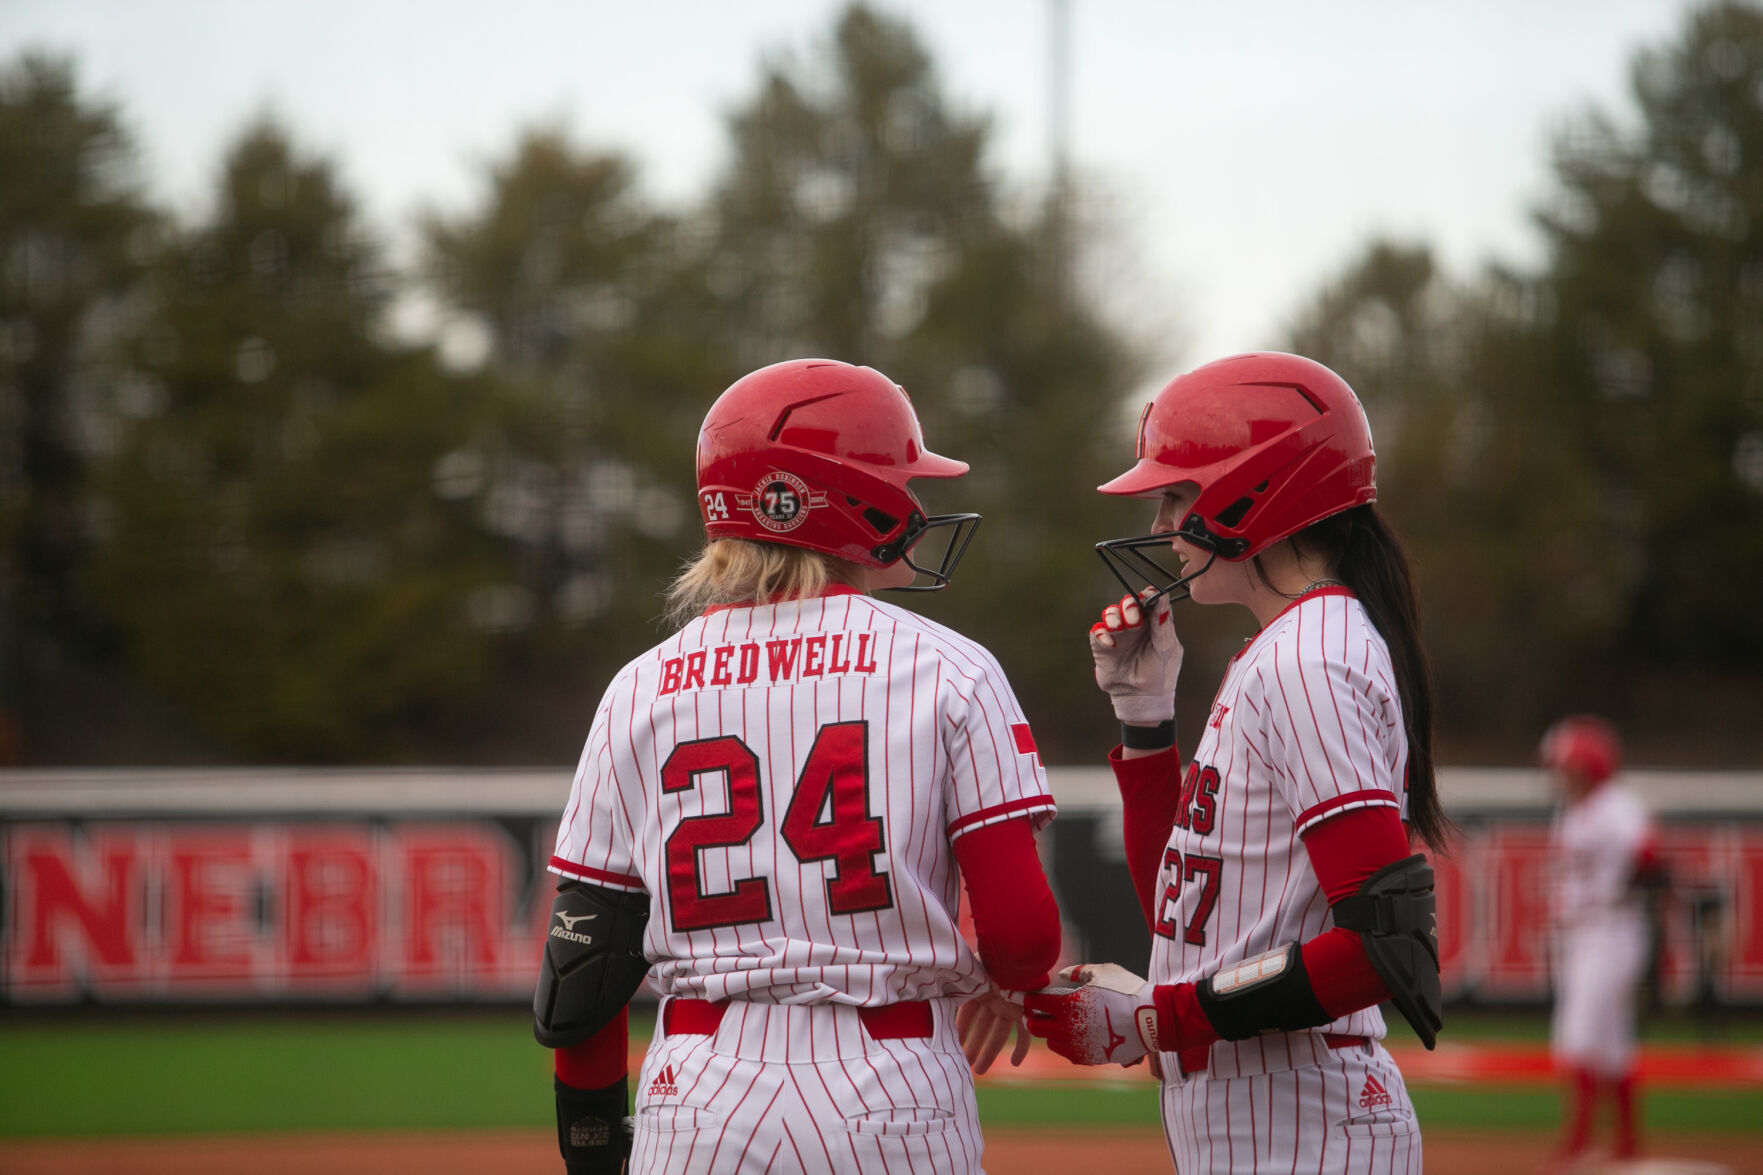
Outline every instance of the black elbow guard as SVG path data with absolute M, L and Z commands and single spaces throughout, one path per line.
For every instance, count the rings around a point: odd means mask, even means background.
M 649 914 L 648 895 L 622 892 L 567 879 L 560 883 L 547 930 L 541 970 L 534 997 L 534 1034 L 539 1043 L 550 1048 L 562 1048 L 584 1041 L 612 1020 L 640 986 L 649 968 L 641 946 Z
M 1380 869 L 1364 881 L 1358 893 L 1331 906 L 1336 926 L 1360 933 L 1362 946 L 1377 973 L 1391 993 L 1391 1000 L 1407 1019 L 1426 1048 L 1433 1049 L 1442 1021 L 1442 997 L 1433 870 L 1423 854 L 1416 854 Z
M 1243 1040 L 1267 1030 L 1293 1031 L 1327 1024 L 1331 1019 L 1318 1002 L 1305 968 L 1300 945 L 1295 942 L 1226 967 L 1196 984 L 1196 996 L 1205 1015 L 1223 1040 Z

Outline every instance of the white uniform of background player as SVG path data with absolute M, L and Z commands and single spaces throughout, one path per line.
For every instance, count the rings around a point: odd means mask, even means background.
M 1069 969 L 1082 988 L 1027 995 L 1028 1026 L 1060 1053 L 1081 1063 L 1126 1062 L 1148 1051 L 1162 1079 L 1162 1113 L 1172 1158 L 1180 1172 L 1419 1172 L 1419 1129 L 1398 1068 L 1381 1045 L 1385 1024 L 1375 1004 L 1393 997 L 1429 1046 L 1441 1022 L 1430 868 L 1410 850 L 1405 824 L 1436 845 L 1449 828 L 1438 803 L 1431 758 L 1430 699 L 1405 560 L 1372 504 L 1376 496 L 1370 432 L 1353 391 L 1329 369 L 1297 356 L 1263 353 L 1224 359 L 1172 380 L 1141 417 L 1137 465 L 1102 490 L 1159 501 L 1153 534 L 1102 544 L 1118 574 L 1136 570 L 1152 587 L 1121 599 L 1090 631 L 1097 678 L 1122 723 L 1122 744 L 1110 758 L 1121 790 L 1127 858 L 1153 936 L 1148 981 L 1109 965 Z M 1175 745 L 1173 696 L 1182 658 L 1170 596 L 1248 607 L 1261 629 L 1231 663 L 1184 768 Z M 1173 551 L 1186 565 L 1173 573 L 1155 561 Z
M 1594 1108 L 1604 1095 L 1614 1102 L 1616 1123 L 1614 1149 L 1619 1158 L 1636 1152 L 1634 1073 L 1636 1065 L 1636 996 L 1650 949 L 1650 934 L 1638 879 L 1658 873 L 1653 823 L 1641 801 L 1615 778 L 1621 753 L 1615 730 L 1598 718 L 1577 715 L 1554 725 L 1541 743 L 1541 759 L 1554 773 L 1564 798 L 1550 830 L 1551 893 L 1556 989 L 1551 1038 L 1553 1055 L 1567 1078 L 1568 1105 L 1562 1151 L 1571 1160 L 1589 1148 Z
M 971 1082 L 953 1026 L 959 999 L 987 987 L 988 973 L 956 928 L 961 844 L 1011 844 L 1016 860 L 993 859 L 1034 918 L 1033 934 L 989 916 L 979 927 L 988 964 L 1038 985 L 1058 951 L 1057 916 L 1031 838 L 1055 810 L 1027 723 L 996 660 L 976 643 L 858 588 L 911 583 L 910 545 L 920 531 L 974 516 L 926 520 L 904 485 L 909 476 L 955 476 L 967 467 L 926 452 L 906 395 L 876 372 L 818 360 L 767 367 L 733 386 L 711 410 L 699 442 L 700 497 L 712 541 L 759 536 L 774 554 L 842 557 L 853 580 L 771 601 L 715 605 L 617 675 L 595 716 L 550 867 L 599 887 L 648 893 L 652 905 L 643 948 L 664 1003 L 636 1088 L 633 1172 L 979 1172 L 982 1146 Z M 988 904 L 969 866 L 977 919 Z M 941 587 L 953 562 L 925 572 Z

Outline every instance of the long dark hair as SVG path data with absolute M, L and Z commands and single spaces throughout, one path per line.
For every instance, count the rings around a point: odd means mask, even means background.
M 1333 514 L 1292 537 L 1300 550 L 1328 559 L 1337 577 L 1354 593 L 1389 649 L 1404 717 L 1408 750 L 1407 766 L 1408 816 L 1411 828 L 1435 851 L 1445 852 L 1456 828 L 1444 811 L 1438 794 L 1434 756 L 1433 699 L 1430 663 L 1422 641 L 1420 618 L 1409 564 L 1400 541 L 1371 503 Z

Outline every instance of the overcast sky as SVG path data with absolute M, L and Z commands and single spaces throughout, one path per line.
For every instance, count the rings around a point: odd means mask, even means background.
M 1118 303 L 1135 308 L 1139 332 L 1161 332 L 1162 359 L 1181 366 L 1274 343 L 1296 307 L 1374 233 L 1428 240 L 1459 273 L 1495 256 L 1523 264 L 1537 255 L 1527 212 L 1547 190 L 1550 134 L 1590 104 L 1631 120 L 1627 65 L 1636 47 L 1675 35 L 1692 4 L 1679 0 L 1069 0 L 1073 161 L 1110 219 Z M 225 146 L 251 116 L 269 110 L 289 121 L 302 145 L 332 155 L 371 216 L 390 229 L 424 206 L 459 209 L 480 193 L 481 162 L 504 155 L 520 127 L 560 120 L 583 143 L 628 151 L 656 196 L 682 205 L 705 191 L 724 158 L 723 114 L 751 93 L 766 55 L 809 55 L 823 47 L 841 0 L 574 0 L 499 0 L 0 0 L 0 56 L 34 46 L 72 53 L 88 90 L 118 101 L 143 147 L 155 194 L 183 212 L 199 210 Z M 1048 0 L 877 0 L 917 28 L 956 103 L 994 116 L 993 169 L 1014 192 L 1035 193 L 1048 175 Z

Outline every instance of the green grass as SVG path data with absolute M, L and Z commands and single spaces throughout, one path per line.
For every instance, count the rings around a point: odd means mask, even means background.
M 1549 1038 L 1549 1019 L 1546 1013 L 1490 1012 L 1451 1010 L 1446 1015 L 1441 1040 L 1469 1042 L 1496 1040 L 1543 1042 Z M 1763 1044 L 1763 1019 L 1753 1015 L 1731 1017 L 1712 1029 L 1683 1014 L 1674 1012 L 1665 1016 L 1643 1019 L 1639 1027 L 1639 1039 L 1644 1042 L 1691 1044 L 1710 1040 L 1726 1044 Z M 1412 1044 L 1416 1038 L 1403 1017 L 1386 1005 L 1384 1013 L 1388 1039 L 1393 1043 Z
M 86 1134 L 157 1134 L 319 1129 L 544 1126 L 553 1122 L 549 1053 L 532 1042 L 526 1016 L 492 1016 L 305 1019 L 68 1023 L 0 1029 L 0 1136 Z
M 532 1042 L 524 1013 L 500 1011 L 468 1014 L 340 1014 L 241 1018 L 58 1019 L 30 1024 L 0 1021 L 0 1137 L 419 1128 L 548 1128 L 552 1121 L 548 1053 Z M 1118 1084 L 1057 1086 L 983 1083 L 978 1091 L 982 1122 L 989 1126 L 1157 1126 L 1157 1091 L 1147 1079 Z M 1469 1089 L 1422 1087 L 1412 1093 L 1424 1126 L 1463 1128 L 1553 1129 L 1559 1113 L 1554 1091 L 1537 1087 Z M 1661 1090 L 1647 1093 L 1644 1112 L 1650 1129 L 1763 1132 L 1762 1097 L 1754 1090 L 1680 1092 Z M 1502 1024 L 1482 1019 L 1462 1027 L 1461 1038 L 1494 1036 Z M 1534 1025 L 1511 1021 L 1499 1035 L 1535 1039 Z M 648 1024 L 633 1023 L 633 1035 L 646 1039 Z

